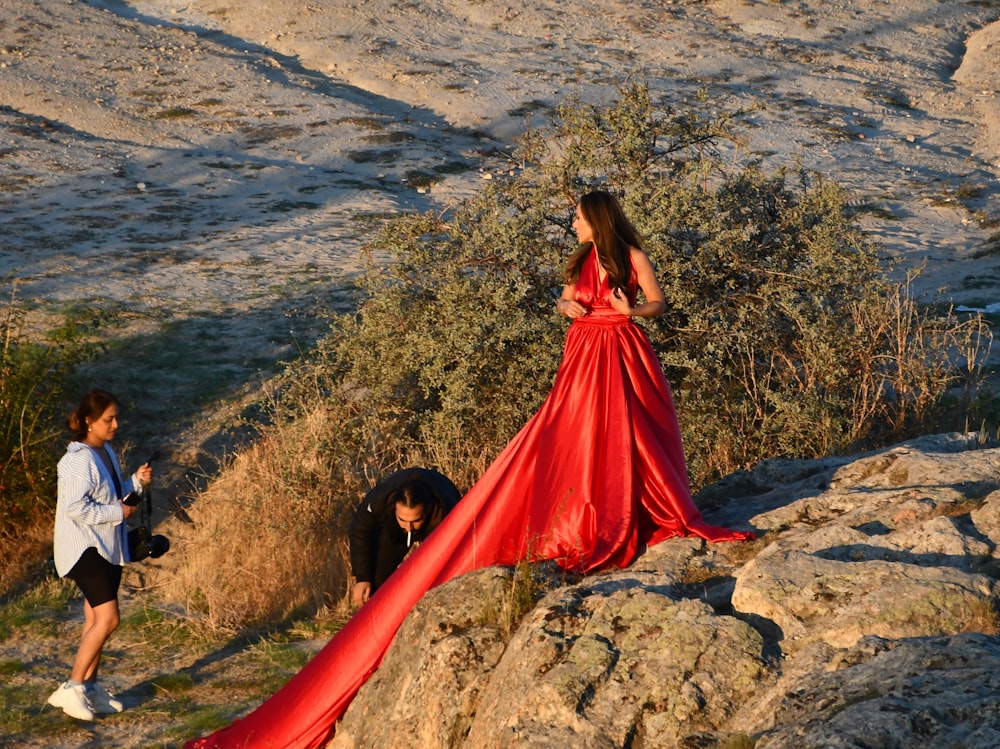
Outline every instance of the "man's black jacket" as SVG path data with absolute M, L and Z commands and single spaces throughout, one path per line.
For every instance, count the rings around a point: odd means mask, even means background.
M 402 562 L 411 547 L 423 541 L 460 499 L 460 493 L 451 480 L 437 471 L 421 468 L 410 468 L 393 473 L 369 491 L 358 507 L 349 529 L 350 551 L 352 572 L 357 582 L 371 582 L 373 593 Z M 414 482 L 422 482 L 429 490 L 430 499 L 424 509 L 425 521 L 421 529 L 411 532 L 408 545 L 407 532 L 401 528 L 396 520 L 395 504 L 389 501 L 390 495 L 399 488 Z

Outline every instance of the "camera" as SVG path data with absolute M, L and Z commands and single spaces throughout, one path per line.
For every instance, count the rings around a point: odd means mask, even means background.
M 153 534 L 150 529 L 152 510 L 151 496 L 148 488 L 141 494 L 132 491 L 122 498 L 122 502 L 131 506 L 140 506 L 140 525 L 130 530 L 127 535 L 127 540 L 129 560 L 133 562 L 139 561 L 149 558 L 157 558 L 168 552 L 170 545 L 169 540 L 166 536 Z M 144 464 L 149 464 L 160 456 L 157 449 Z
M 148 527 L 140 526 L 128 531 L 128 548 L 130 561 L 134 562 L 143 560 L 147 558 L 158 558 L 169 550 L 169 539 L 165 536 L 151 533 Z

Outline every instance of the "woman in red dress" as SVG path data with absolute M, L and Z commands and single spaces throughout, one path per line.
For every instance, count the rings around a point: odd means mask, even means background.
M 556 559 L 564 568 L 581 571 L 628 565 L 645 546 L 676 536 L 696 536 L 712 541 L 753 539 L 753 533 L 707 525 L 691 498 L 679 429 L 668 385 L 649 340 L 632 318 L 657 316 L 665 310 L 663 294 L 636 232 L 611 194 L 596 190 L 580 199 L 574 224 L 581 247 L 568 261 L 565 285 L 557 306 L 560 313 L 572 319 L 562 361 L 551 392 L 540 408 L 429 538 L 410 556 L 318 655 L 297 675 L 253 713 L 209 737 L 186 744 L 187 749 L 225 749 L 246 746 L 291 749 L 322 747 L 358 689 L 377 667 L 402 621 L 425 592 L 464 572 L 496 564 L 514 564 L 525 559 Z M 639 289 L 645 302 L 636 303 Z

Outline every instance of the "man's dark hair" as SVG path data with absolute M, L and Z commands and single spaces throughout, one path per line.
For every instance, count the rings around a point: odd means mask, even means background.
M 426 515 L 430 515 L 437 505 L 436 496 L 424 482 L 418 480 L 409 482 L 393 491 L 389 498 L 389 506 L 394 507 L 399 504 L 409 508 L 423 507 Z

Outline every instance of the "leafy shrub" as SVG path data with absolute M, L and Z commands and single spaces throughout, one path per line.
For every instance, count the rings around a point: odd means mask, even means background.
M 0 596 L 25 579 L 29 568 L 47 553 L 51 543 L 51 512 L 56 496 L 56 466 L 60 453 L 59 437 L 65 414 L 67 384 L 77 365 L 90 354 L 72 320 L 41 338 L 30 338 L 25 330 L 25 313 L 12 288 L 5 307 L 0 314 L 0 551 Z
M 705 101 L 679 112 L 654 106 L 644 85 L 623 86 L 619 101 L 602 107 L 567 102 L 550 130 L 528 132 L 514 157 L 521 169 L 511 179 L 497 180 L 447 214 L 407 215 L 393 222 L 371 243 L 372 261 L 362 281 L 360 313 L 335 319 L 330 339 L 319 348 L 311 366 L 325 373 L 331 404 L 348 395 L 358 418 L 345 420 L 341 439 L 392 451 L 394 462 L 429 459 L 469 485 L 545 398 L 559 362 L 565 325 L 554 311 L 565 257 L 577 247 L 570 229 L 576 197 L 597 185 L 615 191 L 643 236 L 669 302 L 665 316 L 643 322 L 674 388 L 692 480 L 698 486 L 769 456 L 815 457 L 873 446 L 946 425 L 947 408 L 962 426 L 990 337 L 983 323 L 919 308 L 905 284 L 892 283 L 882 269 L 877 250 L 852 220 L 845 192 L 831 181 L 799 172 L 766 174 L 758 163 L 726 168 L 723 147 L 738 142 L 733 130 L 741 112 L 713 114 Z M 960 404 L 948 399 L 957 385 L 966 387 Z M 358 454 L 366 463 L 378 465 L 377 456 Z M 367 428 L 373 418 L 380 420 L 378 434 Z
M 83 357 L 83 350 L 67 328 L 52 332 L 46 341 L 31 341 L 24 330 L 24 310 L 17 304 L 13 290 L 0 321 L 0 492 L 4 498 L 0 506 L 0 534 L 10 533 L 35 511 L 55 505 L 55 460 L 58 456 L 58 436 L 61 432 L 66 383 L 75 366 Z
M 274 417 L 277 429 L 323 414 L 324 481 L 345 499 L 320 505 L 330 512 L 328 532 L 343 528 L 361 492 L 395 468 L 411 465 L 437 467 L 466 489 L 544 400 L 558 367 L 566 324 L 554 311 L 565 257 L 577 247 L 570 227 L 577 196 L 596 186 L 614 190 L 643 235 L 669 301 L 666 315 L 644 324 L 673 384 L 693 484 L 698 486 L 771 455 L 814 457 L 873 445 L 937 427 L 956 383 L 974 394 L 986 333 L 980 323 L 920 309 L 903 287 L 886 280 L 875 248 L 852 221 L 843 192 L 829 181 L 797 172 L 766 174 L 758 163 L 726 167 L 738 152 L 734 128 L 742 112 L 713 113 L 705 100 L 679 111 L 653 105 L 644 85 L 623 85 L 618 101 L 598 107 L 567 101 L 550 129 L 527 132 L 511 159 L 513 176 L 488 182 L 481 192 L 444 213 L 409 214 L 392 221 L 371 242 L 357 313 L 332 318 L 330 335 L 286 373 Z M 301 570 L 292 565 L 271 575 L 272 612 L 287 610 L 282 588 L 301 590 Z M 298 491 L 291 485 L 276 497 L 270 522 L 283 523 L 295 504 L 280 501 Z M 218 584 L 228 561 L 203 559 L 205 589 Z M 319 525 L 312 524 L 303 545 L 312 549 Z M 234 493 L 229 504 L 237 514 L 244 502 Z M 967 415 L 967 398 L 954 412 Z

